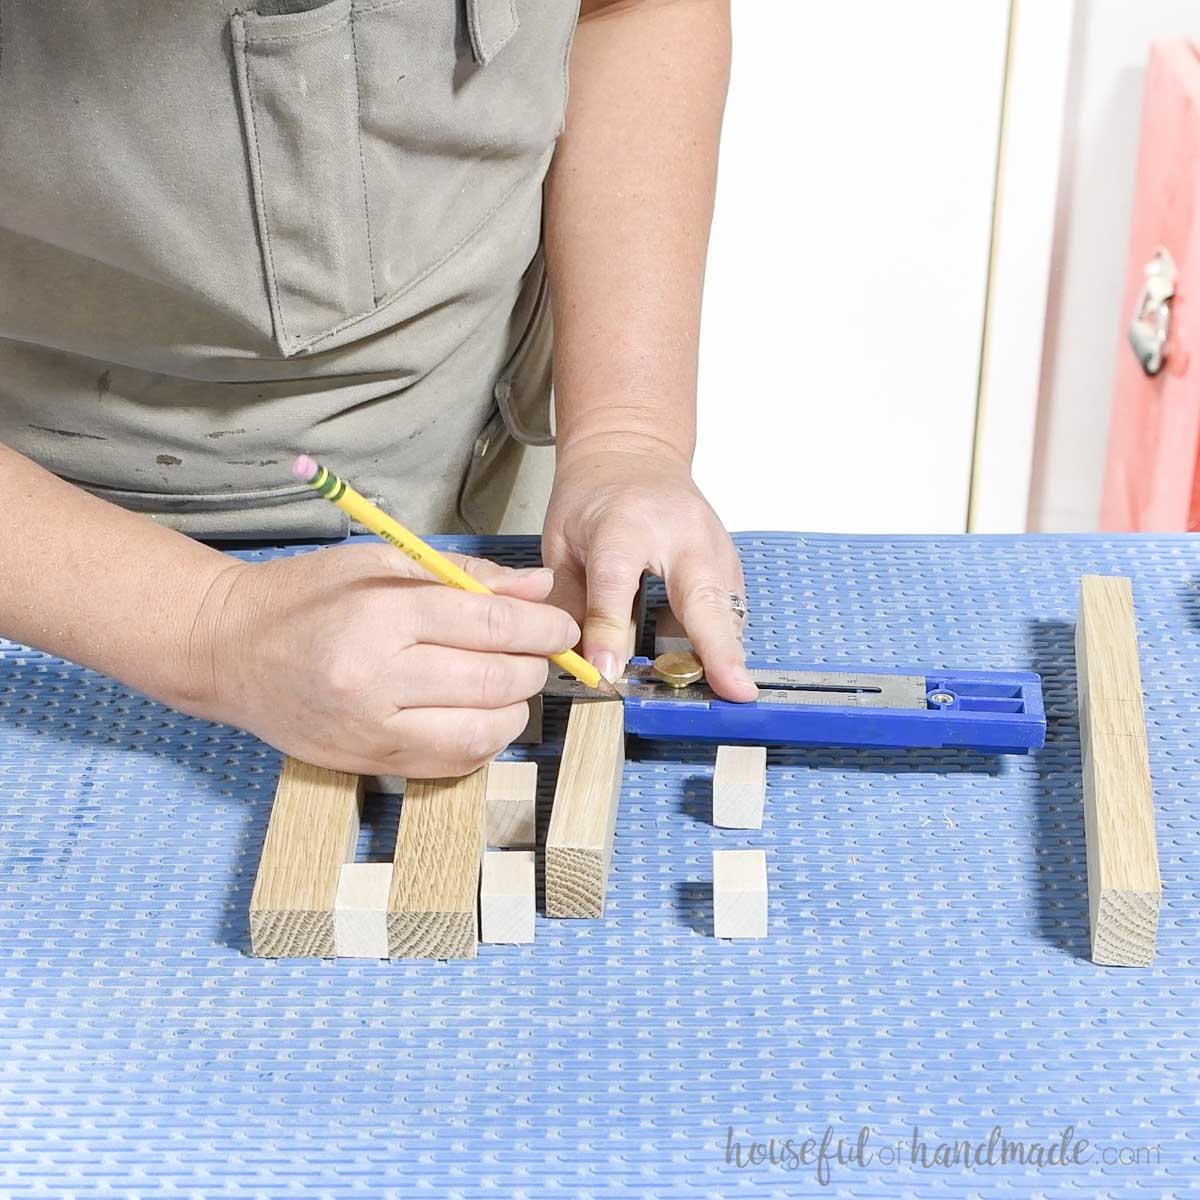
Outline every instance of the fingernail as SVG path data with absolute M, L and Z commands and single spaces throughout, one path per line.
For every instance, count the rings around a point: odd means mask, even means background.
M 606 680 L 613 682 L 619 678 L 621 669 L 616 655 L 608 651 L 601 651 L 592 656 L 592 662 Z
M 513 572 L 515 577 L 522 578 L 532 578 L 536 576 L 545 576 L 553 578 L 553 570 L 547 567 L 529 567 L 527 568 L 518 569 Z

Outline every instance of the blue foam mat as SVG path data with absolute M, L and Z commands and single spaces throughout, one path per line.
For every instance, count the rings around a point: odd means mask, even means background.
M 1049 741 L 1034 757 L 993 759 L 968 752 L 771 751 L 763 831 L 716 830 L 708 820 L 713 747 L 630 744 L 607 915 L 601 922 L 538 921 L 534 947 L 485 946 L 473 962 L 260 961 L 247 957 L 246 911 L 279 759 L 249 736 L 179 716 L 85 670 L 0 642 L 0 1196 L 355 1197 L 390 1194 L 477 1197 L 1182 1197 L 1200 1194 L 1198 1001 L 1200 545 L 1190 538 L 846 538 L 748 533 L 739 539 L 748 571 L 752 653 L 814 661 L 1034 668 L 1044 675 Z M 1089 960 L 1072 625 L 1080 573 L 1126 573 L 1135 579 L 1164 892 L 1157 965 L 1149 971 L 1095 967 Z M 711 850 L 760 846 L 768 852 L 771 936 L 763 942 L 718 942 L 711 937 Z M 1089 1144 L 1072 1165 L 913 1166 L 911 1140 L 986 1142 L 993 1127 L 1027 1145 L 1056 1143 L 1066 1125 Z M 867 1164 L 795 1162 L 807 1137 L 854 1140 L 868 1126 Z M 563 726 L 551 711 L 544 745 L 526 751 L 542 764 L 539 821 L 544 834 Z M 525 564 L 537 556 L 531 540 L 443 539 L 443 544 Z M 395 810 L 375 803 L 360 852 L 384 857 Z M 783 1161 L 738 1166 L 730 1138 L 744 1155 L 773 1137 Z

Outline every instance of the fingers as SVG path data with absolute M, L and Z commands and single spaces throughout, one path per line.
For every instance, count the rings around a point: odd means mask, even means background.
M 619 679 L 626 665 L 630 644 L 630 628 L 633 604 L 645 565 L 641 559 L 615 546 L 600 544 L 589 555 L 586 570 L 586 614 L 583 629 L 582 653 L 609 680 Z
M 539 692 L 547 680 L 548 664 L 546 657 L 515 654 L 478 652 L 428 644 L 416 644 L 397 656 L 388 683 L 400 708 L 428 707 L 498 709 L 521 703 Z
M 690 555 L 677 560 L 666 579 L 668 595 L 672 610 L 680 617 L 696 652 L 704 667 L 706 681 L 719 696 L 732 701 L 751 701 L 757 696 L 757 688 L 745 668 L 745 656 L 741 641 L 741 623 L 732 610 L 730 593 L 744 594 L 744 583 L 740 563 L 733 554 L 733 560 L 716 563 L 706 557 Z
M 448 558 L 474 578 L 494 592 L 532 601 L 544 601 L 554 585 L 554 573 L 546 567 L 512 568 L 482 558 L 448 553 Z
M 510 597 L 477 595 L 446 587 L 418 589 L 412 598 L 411 613 L 416 641 L 477 651 L 549 656 L 575 645 L 580 635 L 579 627 L 568 614 L 553 606 Z
M 397 773 L 413 778 L 434 778 L 455 777 L 469 773 L 492 759 L 521 734 L 528 721 L 529 707 L 524 701 L 502 708 L 488 710 L 437 707 L 403 710 L 395 714 L 385 723 L 388 739 L 394 742 L 395 749 L 373 773 Z
M 486 585 L 495 593 L 533 602 L 545 602 L 553 590 L 555 579 L 554 572 L 548 568 L 528 568 L 498 579 Z

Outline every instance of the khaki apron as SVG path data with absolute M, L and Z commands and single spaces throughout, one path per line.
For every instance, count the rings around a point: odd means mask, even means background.
M 513 437 L 549 441 L 550 321 L 540 249 L 541 186 L 565 114 L 567 56 L 578 10 L 575 0 L 263 0 L 255 11 L 240 11 L 232 0 L 99 0 L 66 6 L 39 0 L 0 0 L 0 440 L 94 493 L 198 536 L 232 538 L 325 537 L 346 532 L 345 517 L 288 475 L 293 454 L 312 453 L 416 529 L 433 532 L 496 526 L 514 470 Z

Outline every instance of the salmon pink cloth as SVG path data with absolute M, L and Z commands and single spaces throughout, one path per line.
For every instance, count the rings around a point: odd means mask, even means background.
M 1200 44 L 1173 40 L 1153 46 L 1147 75 L 1133 217 L 1100 523 L 1106 531 L 1179 531 L 1200 529 L 1200 365 L 1192 362 L 1200 318 L 1192 301 L 1200 289 Z M 1130 345 L 1127 330 L 1146 281 L 1146 268 L 1161 247 L 1169 253 L 1177 271 L 1165 363 L 1158 375 L 1147 376 Z

